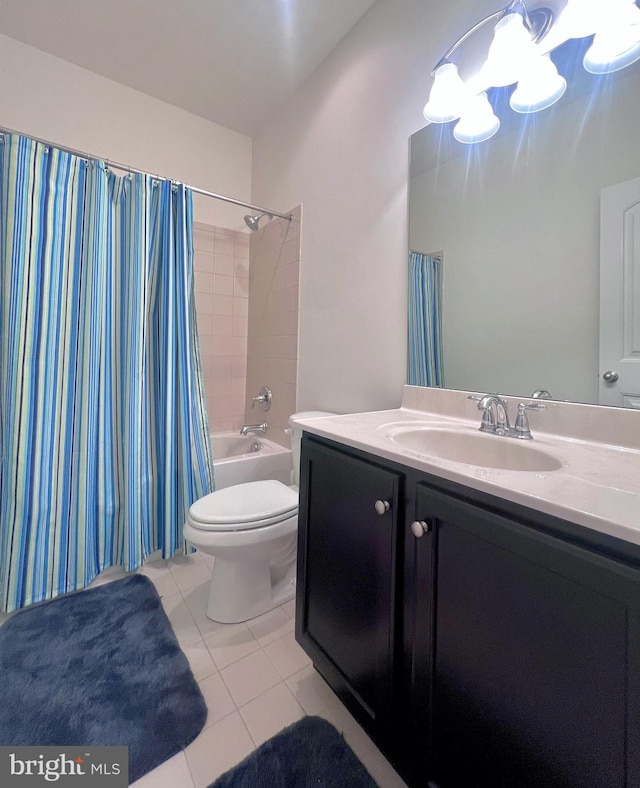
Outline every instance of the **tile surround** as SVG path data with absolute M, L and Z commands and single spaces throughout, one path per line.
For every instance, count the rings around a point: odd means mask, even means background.
M 265 384 L 273 390 L 274 400 L 266 419 L 269 424 L 268 436 L 276 442 L 288 446 L 287 428 L 289 415 L 296 410 L 297 388 L 298 302 L 301 208 L 292 211 L 292 222 L 276 218 L 266 223 L 255 233 L 237 232 L 198 223 L 194 223 L 195 298 L 210 429 L 214 431 L 238 430 L 243 424 L 262 419 L 262 412 L 250 409 L 251 400 Z
M 195 295 L 198 327 L 205 387 L 211 431 L 222 431 L 239 428 L 244 419 L 244 398 L 246 387 L 246 343 L 248 303 L 249 243 L 246 234 L 199 223 L 194 223 L 193 241 L 194 245 Z
M 204 613 L 212 564 L 208 556 L 197 553 L 164 561 L 155 554 L 139 571 L 151 579 L 162 598 L 162 603 L 206 700 L 209 712 L 203 731 L 187 748 L 132 784 L 132 788 L 204 788 L 284 727 L 309 714 L 323 716 L 338 728 L 381 788 L 406 788 L 404 783 L 313 667 L 309 659 L 295 641 L 293 630 L 294 602 L 290 602 L 245 624 L 225 625 L 210 621 Z M 122 570 L 112 568 L 99 575 L 93 586 L 124 577 Z M 203 570 L 208 575 L 203 582 Z

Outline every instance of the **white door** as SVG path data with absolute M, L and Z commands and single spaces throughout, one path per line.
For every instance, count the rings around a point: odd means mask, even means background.
M 600 365 L 599 404 L 640 408 L 640 177 L 629 181 L 601 190 L 600 310 Z

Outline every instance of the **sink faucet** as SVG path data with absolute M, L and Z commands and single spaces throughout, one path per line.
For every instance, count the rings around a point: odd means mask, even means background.
M 251 432 L 252 433 L 260 432 L 265 434 L 269 425 L 265 422 L 261 424 L 251 425 L 245 425 L 240 429 L 240 434 L 244 436 Z
M 499 395 L 495 394 L 488 394 L 483 396 L 469 395 L 469 399 L 478 401 L 478 409 L 483 411 L 480 431 L 487 432 L 497 435 L 527 440 L 532 439 L 526 410 L 546 410 L 546 406 L 540 402 L 532 403 L 520 402 L 514 427 L 510 425 L 508 413 L 508 402 Z
M 508 414 L 508 402 L 496 394 L 488 394 L 479 399 L 478 405 L 478 409 L 483 411 L 483 415 L 480 430 L 499 435 L 508 435 L 511 431 Z

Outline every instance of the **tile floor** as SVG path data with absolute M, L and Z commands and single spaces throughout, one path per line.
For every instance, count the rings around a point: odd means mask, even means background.
M 153 581 L 207 703 L 209 714 L 203 730 L 193 743 L 184 750 L 133 784 L 134 788 L 205 788 L 221 774 L 241 760 L 260 744 L 283 728 L 308 714 L 318 715 L 327 719 L 340 731 L 381 788 L 406 788 L 404 783 L 313 667 L 309 659 L 294 639 L 294 601 L 246 623 L 226 625 L 210 621 L 205 614 L 212 559 L 196 552 L 189 556 L 177 556 L 168 561 L 157 560 L 148 562 L 139 570 Z M 111 569 L 102 573 L 93 585 L 114 580 L 124 574 L 119 570 Z

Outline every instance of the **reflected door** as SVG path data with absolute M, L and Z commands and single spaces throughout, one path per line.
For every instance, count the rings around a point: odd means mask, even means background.
M 600 314 L 600 365 L 599 404 L 640 408 L 640 177 L 602 190 L 601 195 Z

